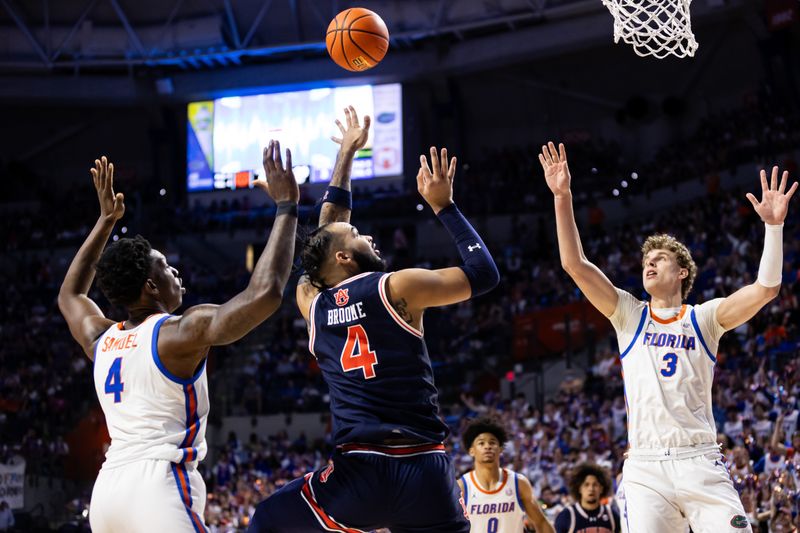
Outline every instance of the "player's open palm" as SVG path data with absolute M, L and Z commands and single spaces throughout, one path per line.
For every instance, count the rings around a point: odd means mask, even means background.
M 353 106 L 349 106 L 344 110 L 345 114 L 346 129 L 337 118 L 335 122 L 341 133 L 341 137 L 332 136 L 331 139 L 338 144 L 342 145 L 342 150 L 358 150 L 364 147 L 367 142 L 371 120 L 369 114 L 364 117 L 363 125 L 360 124 L 358 116 Z
M 285 167 L 282 159 L 279 141 L 271 140 L 263 152 L 263 164 L 266 176 L 265 180 L 255 180 L 253 185 L 266 191 L 273 200 L 277 203 L 290 201 L 297 203 L 299 199 L 299 187 L 293 174 L 291 150 L 286 149 L 286 162 Z
M 430 151 L 431 159 L 431 165 L 429 166 L 427 158 L 424 154 L 420 156 L 420 167 L 417 178 L 418 191 L 432 208 L 436 214 L 442 209 L 453 203 L 453 183 L 457 161 L 456 157 L 448 158 L 447 149 L 442 147 L 440 155 L 435 147 L 431 147 Z
M 89 169 L 97 192 L 101 210 L 101 217 L 111 220 L 115 222 L 122 218 L 125 212 L 124 197 L 123 193 L 114 193 L 113 184 L 114 164 L 108 162 L 106 156 L 102 156 L 99 160 L 95 160 L 95 168 Z
M 547 144 L 542 146 L 542 152 L 539 156 L 539 160 L 543 168 L 547 185 L 555 196 L 563 195 L 570 192 L 570 185 L 571 179 L 567 161 L 566 151 L 563 143 L 559 143 L 558 151 L 552 141 Z
M 774 166 L 772 170 L 770 184 L 767 183 L 766 171 L 762 169 L 760 175 L 762 190 L 762 197 L 760 202 L 752 193 L 747 193 L 746 197 L 752 204 L 756 212 L 765 223 L 772 225 L 777 225 L 782 224 L 787 215 L 789 201 L 799 186 L 796 181 L 786 193 L 786 188 L 788 180 L 788 171 L 784 171 L 778 184 L 779 167 Z

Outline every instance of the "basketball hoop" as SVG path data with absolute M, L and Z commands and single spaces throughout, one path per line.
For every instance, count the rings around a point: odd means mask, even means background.
M 699 46 L 691 30 L 690 6 L 691 0 L 601 0 L 614 17 L 614 39 L 615 43 L 621 39 L 633 47 L 636 54 L 643 57 L 651 56 L 662 59 L 671 54 L 679 58 L 692 57 Z

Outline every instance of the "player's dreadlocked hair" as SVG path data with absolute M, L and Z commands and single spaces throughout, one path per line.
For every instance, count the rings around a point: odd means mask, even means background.
M 95 267 L 98 286 L 109 301 L 116 306 L 127 306 L 133 303 L 139 298 L 142 288 L 150 274 L 151 266 L 151 245 L 143 236 L 138 235 L 133 238 L 123 238 L 109 245 L 104 251 Z
M 598 481 L 602 487 L 601 497 L 610 495 L 612 484 L 610 477 L 607 471 L 598 465 L 590 463 L 582 463 L 573 468 L 569 482 L 569 492 L 576 501 L 580 502 L 580 487 L 588 476 L 594 476 Z
M 300 260 L 301 266 L 311 285 L 320 290 L 329 288 L 325 283 L 322 277 L 321 271 L 330 251 L 331 246 L 335 239 L 335 235 L 327 229 L 330 224 L 326 224 L 311 231 L 302 241 L 301 245 Z
M 482 417 L 473 420 L 469 423 L 464 432 L 462 440 L 465 450 L 469 450 L 478 436 L 484 433 L 489 433 L 496 437 L 501 448 L 507 442 L 508 438 L 506 431 L 500 421 L 492 417 Z
M 682 300 L 686 299 L 694 283 L 697 273 L 697 267 L 687 247 L 673 236 L 666 234 L 656 234 L 648 237 L 645 241 L 642 247 L 643 261 L 645 256 L 651 251 L 657 249 L 663 249 L 672 252 L 676 255 L 677 262 L 680 268 L 688 269 L 688 276 L 682 280 Z

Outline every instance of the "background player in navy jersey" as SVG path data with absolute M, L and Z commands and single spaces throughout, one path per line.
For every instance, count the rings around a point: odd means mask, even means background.
M 533 494 L 533 488 L 526 477 L 511 470 L 500 467 L 500 460 L 504 444 L 507 440 L 507 433 L 499 422 L 491 418 L 479 418 L 470 422 L 463 434 L 463 444 L 474 461 L 474 468 L 458 480 L 470 521 L 472 533 L 523 533 L 526 517 L 537 533 L 554 533 L 553 527 L 547 520 Z
M 278 309 L 291 269 L 297 221 L 298 187 L 291 170 L 291 154 L 287 151 L 287 170 L 282 167 L 279 144 L 271 142 L 263 152 L 267 180 L 256 183 L 278 203 L 278 212 L 266 246 L 245 289 L 223 305 L 202 304 L 188 308 L 182 316 L 170 315 L 181 305 L 184 289 L 177 270 L 168 264 L 165 257 L 142 238 L 121 239 L 104 249 L 115 224 L 125 214 L 124 195 L 113 191 L 113 165 L 103 156 L 91 170 L 100 205 L 100 217 L 71 263 L 58 296 L 58 305 L 72 334 L 94 365 L 95 386 L 112 440 L 93 490 L 90 515 L 91 528 L 95 533 L 122 531 L 207 531 L 202 518 L 205 505 L 205 485 L 196 465 L 206 454 L 205 431 L 209 407 L 205 361 L 210 346 L 233 343 L 253 329 Z M 128 318 L 119 324 L 106 317 L 88 294 L 96 273 L 99 287 L 111 303 L 126 309 Z
M 555 529 L 557 533 L 620 533 L 620 517 L 618 511 L 609 504 L 603 504 L 602 499 L 611 495 L 611 480 L 609 475 L 601 466 L 585 463 L 575 467 L 569 482 L 570 494 L 576 501 L 562 510 L 556 518 Z
M 250 532 L 363 531 L 387 526 L 393 532 L 470 532 L 451 462 L 442 443 L 449 431 L 439 416 L 437 391 L 422 331 L 422 319 L 425 308 L 457 303 L 491 290 L 500 281 L 498 271 L 482 240 L 452 202 L 456 159 L 448 160 L 446 149 L 431 148 L 431 167 L 423 154 L 417 178 L 418 190 L 453 237 L 464 264 L 459 267 L 438 270 L 410 269 L 385 274 L 385 264 L 371 239 L 350 225 L 350 169 L 355 152 L 366 143 L 370 121 L 366 116 L 362 127 L 352 106 L 345 111 L 347 126 L 341 125 L 340 152 L 331 183 L 323 199 L 319 228 L 311 234 L 300 253 L 306 274 L 297 287 L 297 305 L 309 325 L 309 350 L 315 355 L 330 390 L 335 453 L 328 467 L 292 482 L 259 505 L 251 522 Z

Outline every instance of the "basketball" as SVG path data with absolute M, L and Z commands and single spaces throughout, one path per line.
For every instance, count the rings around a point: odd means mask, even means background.
M 389 41 L 389 33 L 383 20 L 375 12 L 362 8 L 351 8 L 342 11 L 330 22 L 326 35 L 326 47 L 329 54 L 336 64 L 347 70 L 356 72 L 365 70 L 375 67 L 384 57 L 388 49 Z

